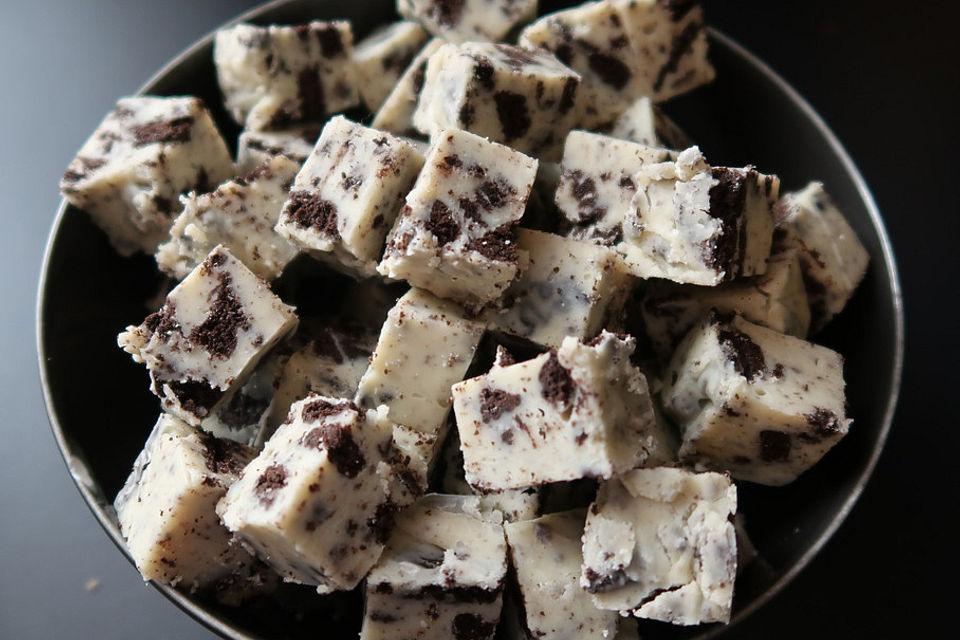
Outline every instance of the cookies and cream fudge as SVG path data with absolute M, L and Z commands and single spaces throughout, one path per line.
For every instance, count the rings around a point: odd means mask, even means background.
M 712 472 L 696 473 L 676 468 L 658 467 L 631 471 L 602 485 L 596 501 L 588 510 L 583 537 L 583 564 L 580 585 L 593 595 L 593 601 L 600 608 L 680 625 L 691 625 L 713 622 L 729 622 L 737 562 L 736 540 L 732 521 L 737 509 L 737 489 L 725 474 Z
M 128 551 L 145 580 L 152 580 L 191 592 L 200 590 L 212 592 L 219 600 L 235 601 L 265 586 L 270 579 L 255 558 L 238 546 L 231 544 L 231 533 L 219 523 L 215 510 L 216 505 L 257 451 L 248 447 L 217 438 L 193 428 L 170 414 L 161 414 L 114 504 Z
M 396 85 L 400 77 L 409 66 L 413 59 L 426 43 L 430 36 L 418 22 L 407 20 L 403 20 L 381 27 L 357 44 L 352 53 L 359 91 L 364 103 L 371 113 L 375 113 Z
M 609 135 L 654 147 L 667 147 L 673 149 L 684 149 L 694 145 L 687 134 L 655 105 L 649 96 L 642 96 L 632 103 L 625 111 L 621 113 L 610 128 Z
M 298 246 L 367 275 L 372 275 L 382 252 L 386 236 L 423 163 L 423 155 L 408 143 L 392 135 L 357 124 L 341 116 L 336 116 L 326 123 L 314 149 L 297 175 L 276 225 L 277 232 Z
M 274 156 L 282 155 L 297 163 L 298 167 L 303 164 L 312 151 L 322 128 L 315 124 L 300 125 L 278 131 L 243 130 L 238 138 L 237 161 L 237 170 L 242 175 L 252 171 Z
M 247 268 L 223 246 L 218 246 L 178 285 L 168 294 L 160 310 L 150 315 L 138 326 L 130 326 L 118 336 L 118 345 L 130 354 L 136 362 L 145 364 L 150 375 L 151 391 L 160 398 L 163 409 L 195 426 L 218 408 L 229 394 L 243 385 L 262 357 L 280 340 L 297 326 L 297 318 L 293 310 L 272 293 L 266 283 Z
M 361 410 L 349 400 L 329 398 L 313 394 L 291 406 L 289 418 L 266 443 L 263 451 L 244 469 L 242 477 L 228 491 L 216 508 L 223 524 L 287 581 L 316 586 L 319 593 L 353 589 L 377 561 L 387 539 L 394 510 L 385 487 L 390 478 L 382 453 L 390 448 L 393 426 L 386 418 L 386 411 Z
M 470 42 L 459 45 L 446 44 L 429 58 L 423 87 L 413 121 L 417 129 L 432 138 L 441 130 L 452 128 L 463 129 L 547 161 L 559 160 L 565 135 L 577 123 L 578 115 L 576 108 L 580 76 L 543 49 L 524 48 L 502 44 Z
M 357 386 L 356 401 L 361 407 L 372 408 L 385 405 L 392 421 L 423 433 L 435 435 L 441 443 L 451 404 L 451 385 L 463 379 L 473 359 L 473 355 L 484 332 L 483 324 L 466 318 L 462 309 L 451 302 L 439 299 L 423 290 L 410 289 L 389 312 L 368 367 Z
M 510 283 L 516 279 L 526 255 L 516 248 L 515 227 L 522 216 L 536 174 L 537 160 L 509 148 L 465 131 L 451 129 L 438 132 L 422 169 L 391 232 L 378 270 L 382 275 L 406 281 L 442 297 L 459 301 L 471 307 L 482 307 L 496 302 Z
M 489 41 L 494 42 L 503 40 L 514 27 L 530 20 L 536 15 L 538 0 L 397 0 L 397 11 L 404 17 L 419 21 L 429 32 L 450 42 L 479 41 Z
M 587 131 L 576 130 L 569 133 L 565 142 L 560 176 L 554 198 L 555 204 L 570 226 L 568 235 L 577 239 L 588 239 L 600 244 L 613 245 L 623 238 L 623 224 L 636 192 L 636 175 L 644 165 L 666 162 L 677 158 L 675 152 Z
M 374 116 L 371 127 L 399 135 L 419 135 L 413 124 L 413 116 L 417 106 L 418 98 L 423 87 L 428 60 L 445 43 L 442 38 L 433 38 L 423 46 L 397 81 L 389 95 L 385 98 Z
M 752 167 L 742 168 L 710 167 L 697 147 L 691 147 L 680 153 L 676 160 L 643 165 L 633 179 L 636 191 L 622 226 L 623 240 L 615 246 L 628 271 L 640 278 L 663 278 L 677 282 L 712 286 L 738 277 L 764 274 L 771 248 L 773 227 L 772 207 L 778 196 L 779 178 L 758 173 Z
M 296 162 L 284 156 L 277 156 L 269 159 L 249 173 L 226 182 L 211 192 L 202 194 L 191 193 L 182 198 L 183 210 L 173 222 L 168 241 L 158 247 L 156 259 L 160 269 L 178 280 L 187 276 L 207 255 L 216 245 L 224 245 L 253 272 L 264 279 L 271 280 L 279 276 L 285 267 L 300 251 L 286 239 L 277 234 L 274 229 L 289 188 L 300 167 Z
M 622 324 L 619 320 L 631 288 L 628 276 L 621 270 L 616 255 L 608 248 L 543 232 L 522 228 L 517 231 L 518 248 L 529 252 L 529 265 L 505 293 L 503 307 L 490 313 L 490 326 L 506 333 L 523 337 L 547 347 L 559 348 L 566 335 L 581 339 L 593 338 L 602 328 L 611 329 Z
M 616 611 L 598 609 L 591 597 L 579 584 L 582 564 L 581 543 L 586 513 L 583 509 L 546 515 L 532 520 L 504 524 L 511 560 L 516 572 L 521 597 L 526 638 L 550 638 L 556 640 L 614 640 L 619 616 Z
M 690 331 L 677 348 L 664 375 L 660 397 L 664 411 L 678 423 L 684 435 L 679 459 L 706 468 L 729 471 L 734 478 L 775 486 L 790 482 L 815 463 L 847 433 L 850 422 L 845 415 L 843 357 L 830 349 L 747 322 L 739 316 L 728 318 L 710 313 Z
M 799 254 L 812 314 L 813 331 L 819 330 L 835 315 L 841 311 L 865 274 L 869 259 L 868 254 L 842 213 L 819 182 L 811 182 L 802 190 L 785 194 L 776 205 L 778 244 L 796 248 Z
M 165 238 L 180 207 L 178 196 L 192 190 L 203 192 L 233 175 L 233 163 L 228 149 L 202 100 L 194 97 L 170 97 L 136 96 L 121 98 L 81 148 L 69 165 L 60 182 L 60 191 L 71 204 L 86 211 L 97 225 L 106 233 L 113 247 L 124 257 L 139 250 L 150 255 Z
M 641 465 L 658 464 L 673 458 L 664 437 L 654 419 L 652 405 L 644 375 L 630 363 L 636 340 L 605 332 L 587 344 L 568 336 L 558 349 L 520 363 L 496 366 L 487 373 L 452 386 L 452 391 L 466 479 L 473 488 L 483 491 L 513 489 L 586 477 L 607 478 Z
M 356 105 L 359 100 L 352 58 L 353 36 L 350 23 L 345 21 L 322 22 L 314 21 L 307 24 L 292 26 L 257 26 L 243 23 L 217 31 L 214 40 L 213 56 L 219 84 L 227 109 L 236 121 L 247 129 L 264 130 L 284 129 L 299 123 L 324 121 L 328 115 Z
M 787 249 L 774 254 L 769 258 L 766 273 L 760 276 L 740 279 L 713 287 L 682 285 L 663 280 L 648 281 L 641 307 L 645 330 L 655 351 L 664 359 L 669 358 L 677 344 L 710 308 L 726 314 L 738 313 L 751 322 L 797 337 L 806 338 L 810 323 L 810 310 L 802 276 L 801 263 L 796 249 Z
M 367 577 L 365 594 L 366 606 L 360 638 L 366 640 L 409 638 L 468 638 L 472 640 L 492 640 L 501 614 L 503 586 L 507 570 L 507 549 L 499 513 L 481 510 L 479 497 L 428 494 L 398 515 L 393 532 L 379 561 Z

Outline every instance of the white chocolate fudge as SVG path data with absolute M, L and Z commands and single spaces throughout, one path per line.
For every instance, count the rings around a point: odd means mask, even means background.
M 169 240 L 158 247 L 156 258 L 159 268 L 178 280 L 186 277 L 218 245 L 224 245 L 253 272 L 264 279 L 271 280 L 279 276 L 285 267 L 299 252 L 289 241 L 276 233 L 274 228 L 292 182 L 300 166 L 296 162 L 281 155 L 267 160 L 252 172 L 224 183 L 212 192 L 199 195 L 192 193 L 182 198 L 183 208 L 171 227 Z
M 393 227 L 378 271 L 385 276 L 406 281 L 442 297 L 456 300 L 472 307 L 482 307 L 496 302 L 518 275 L 526 254 L 517 251 L 514 228 L 522 216 L 536 173 L 537 161 L 509 148 L 464 131 L 450 129 L 439 133 L 426 159 L 424 166 Z
M 115 249 L 124 257 L 138 251 L 151 254 L 166 237 L 175 216 L 180 209 L 179 195 L 191 190 L 203 192 L 233 175 L 233 164 L 227 147 L 202 100 L 194 97 L 165 97 L 137 96 L 121 98 L 70 163 L 60 182 L 60 191 L 71 204 L 86 211 L 107 236 Z
M 239 24 L 216 32 L 213 55 L 219 84 L 227 109 L 236 121 L 247 129 L 262 130 L 284 129 L 299 123 L 324 121 L 328 115 L 358 104 L 358 95 L 352 59 L 353 37 L 350 23 L 343 21 L 326 22 L 314 21 L 304 25 L 260 27 L 249 24 Z
M 355 588 L 378 559 L 386 541 L 395 509 L 387 494 L 383 451 L 389 450 L 393 429 L 384 412 L 359 410 L 351 401 L 312 395 L 292 405 L 289 419 L 267 442 L 262 453 L 245 468 L 242 475 L 216 507 L 223 523 L 287 581 L 317 586 L 319 594 Z
M 810 323 L 810 313 L 798 253 L 794 248 L 771 255 L 766 273 L 760 276 L 742 279 L 712 287 L 678 284 L 663 280 L 649 281 L 641 306 L 645 329 L 654 349 L 662 359 L 668 359 L 679 342 L 710 308 L 725 314 L 738 313 L 751 322 L 797 337 L 806 338 Z
M 413 147 L 399 138 L 352 122 L 340 115 L 328 121 L 313 151 L 297 175 L 276 227 L 277 232 L 298 246 L 369 275 L 374 274 L 389 230 L 423 163 L 423 156 Z
M 430 35 L 415 21 L 399 21 L 382 27 L 378 29 L 356 45 L 353 56 L 360 94 L 366 107 L 374 113 L 379 109 L 413 59 L 426 43 Z
M 613 245 L 623 238 L 623 225 L 636 192 L 636 174 L 646 165 L 669 161 L 676 158 L 676 154 L 670 151 L 590 132 L 575 130 L 568 135 L 565 143 L 560 177 L 555 194 L 555 204 L 571 226 L 568 235 L 574 238 L 591 240 L 599 244 Z
M 607 478 L 641 465 L 658 464 L 673 457 L 656 422 L 644 375 L 629 362 L 636 340 L 605 332 L 586 345 L 572 337 L 565 338 L 560 348 L 524 362 L 494 367 L 490 372 L 454 385 L 452 391 L 466 479 L 473 488 L 483 491 L 511 489 L 588 477 Z
M 835 315 L 841 311 L 864 276 L 869 262 L 869 256 L 856 234 L 828 194 L 824 191 L 822 183 L 812 182 L 800 191 L 785 194 L 776 206 L 777 234 L 784 237 L 779 242 L 784 245 L 796 247 L 799 253 L 812 316 L 813 331 L 819 330 Z
M 740 169 L 709 166 L 697 147 L 692 147 L 680 153 L 676 161 L 644 165 L 634 178 L 637 190 L 623 224 L 623 241 L 615 246 L 629 272 L 640 278 L 663 278 L 677 282 L 712 286 L 738 277 L 764 274 L 771 248 L 773 227 L 772 207 L 778 196 L 779 178 L 758 173 L 751 167 Z
M 532 520 L 505 524 L 504 528 L 513 565 L 516 571 L 524 615 L 525 637 L 561 640 L 614 640 L 619 616 L 617 612 L 598 609 L 587 592 L 579 585 L 582 563 L 581 542 L 586 514 L 583 509 L 546 515 Z
M 459 45 L 446 44 L 430 57 L 422 90 L 413 121 L 417 129 L 433 138 L 441 130 L 453 128 L 463 129 L 547 161 L 559 160 L 564 138 L 577 121 L 576 100 L 581 77 L 544 50 L 491 43 L 470 42 Z
M 268 577 L 254 557 L 238 546 L 231 544 L 231 533 L 219 523 L 215 510 L 216 505 L 244 467 L 257 454 L 254 450 L 239 444 L 218 439 L 195 429 L 169 414 L 161 414 L 115 503 L 121 532 L 126 540 L 126 546 L 144 580 L 152 580 L 191 592 L 200 590 L 212 592 L 219 600 L 236 601 L 264 584 Z
M 166 298 L 162 309 L 149 316 L 138 326 L 130 326 L 118 336 L 118 345 L 130 354 L 135 361 L 145 364 L 150 375 L 151 391 L 160 398 L 164 409 L 194 426 L 217 409 L 229 394 L 243 385 L 260 360 L 277 342 L 295 329 L 298 322 L 293 310 L 272 293 L 266 283 L 250 271 L 225 248 L 219 245 Z
M 592 594 L 596 606 L 643 618 L 683 625 L 729 621 L 737 563 L 736 540 L 732 520 L 737 508 L 737 491 L 727 475 L 713 472 L 696 473 L 674 468 L 660 467 L 634 470 L 603 485 L 594 504 L 589 508 L 583 538 L 583 570 L 580 584 Z
M 503 40 L 514 27 L 530 20 L 537 14 L 537 0 L 397 0 L 397 11 L 404 17 L 419 21 L 431 33 L 451 42 L 478 41 L 488 41 L 495 42 Z
M 241 174 L 249 173 L 273 157 L 282 155 L 297 163 L 298 167 L 302 165 L 313 150 L 321 129 L 316 123 L 292 127 L 281 131 L 267 131 L 243 130 L 238 138 L 237 169 Z
M 520 277 L 506 292 L 502 309 L 491 311 L 490 326 L 509 334 L 520 336 L 547 347 L 558 348 L 567 335 L 579 339 L 591 339 L 603 328 L 616 329 L 622 324 L 621 318 L 631 287 L 628 276 L 621 270 L 616 255 L 608 248 L 547 233 L 521 228 L 517 232 L 518 248 L 529 252 L 529 264 Z
M 367 577 L 365 613 L 360 638 L 364 640 L 455 638 L 478 640 L 492 640 L 501 613 L 503 585 L 507 570 L 506 545 L 499 513 L 486 513 L 480 509 L 479 497 L 428 494 L 397 516 L 396 525 L 381 559 Z
M 387 405 L 392 421 L 423 433 L 434 435 L 442 442 L 446 420 L 451 407 L 450 387 L 464 378 L 485 328 L 481 323 L 467 319 L 457 305 L 441 300 L 422 290 L 412 289 L 400 299 L 388 314 L 368 368 L 359 383 L 355 401 L 361 406 L 369 408 Z
M 413 125 L 413 116 L 417 106 L 418 99 L 424 83 L 427 64 L 430 57 L 445 43 L 442 38 L 433 38 L 420 50 L 400 77 L 390 93 L 383 101 L 371 122 L 371 127 L 400 135 L 416 135 L 417 133 Z
M 683 149 L 693 146 L 691 139 L 679 126 L 666 116 L 652 101 L 649 96 L 642 96 L 627 108 L 614 122 L 608 135 L 654 147 L 666 147 L 674 149 Z
M 841 356 L 830 349 L 750 323 L 737 316 L 728 320 L 711 313 L 687 335 L 678 347 L 665 373 L 661 399 L 664 411 L 678 423 L 684 435 L 679 458 L 706 468 L 729 471 L 734 478 L 775 486 L 789 483 L 811 466 L 847 433 L 850 422 L 846 417 Z

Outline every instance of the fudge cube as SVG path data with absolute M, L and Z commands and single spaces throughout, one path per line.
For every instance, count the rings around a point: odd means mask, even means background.
M 182 198 L 183 208 L 171 227 L 169 240 L 157 248 L 156 257 L 159 268 L 179 281 L 199 265 L 216 245 L 224 245 L 254 273 L 267 280 L 275 279 L 298 253 L 298 249 L 274 230 L 290 186 L 300 166 L 282 155 L 269 159 L 249 173 L 226 182 L 212 192 L 199 195 L 192 193 Z
M 790 249 L 772 255 L 769 260 L 766 273 L 760 276 L 742 279 L 712 287 L 678 284 L 662 280 L 652 280 L 648 282 L 641 308 L 646 332 L 654 349 L 662 360 L 668 359 L 676 346 L 692 327 L 712 308 L 724 314 L 738 313 L 751 322 L 797 337 L 806 338 L 810 323 L 810 312 L 803 281 L 800 261 L 796 250 Z
M 503 40 L 514 27 L 530 20 L 537 14 L 537 0 L 453 0 L 397 0 L 397 11 L 404 17 L 419 21 L 431 33 L 450 42 L 479 41 L 488 41 L 495 42 Z
M 658 464 L 672 458 L 664 435 L 658 429 L 644 376 L 629 360 L 635 346 L 635 339 L 605 332 L 587 345 L 569 336 L 558 349 L 521 363 L 495 367 L 488 373 L 452 386 L 454 405 L 467 482 L 479 491 L 502 490 L 589 477 L 607 478 L 644 464 Z
M 353 37 L 350 23 L 345 21 L 324 22 L 314 21 L 307 24 L 292 26 L 258 26 L 242 23 L 216 32 L 213 55 L 219 85 L 227 108 L 236 121 L 247 129 L 264 130 L 284 129 L 298 123 L 324 121 L 328 115 L 356 105 L 359 101 L 352 59 Z
M 118 336 L 118 345 L 130 354 L 136 362 L 145 364 L 150 376 L 152 392 L 160 398 L 163 408 L 193 426 L 217 410 L 230 393 L 241 387 L 264 355 L 280 340 L 295 329 L 298 321 L 293 309 L 272 293 L 267 284 L 248 269 L 223 246 L 215 247 L 204 261 L 168 294 L 160 310 L 150 315 L 138 326 L 130 326 Z
M 510 45 L 470 42 L 460 45 L 446 44 L 430 57 L 420 98 L 413 120 L 417 129 L 433 138 L 440 130 L 452 128 L 463 129 L 548 161 L 559 160 L 565 135 L 576 123 L 578 114 L 575 108 L 580 76 L 543 49 L 526 49 Z
M 423 87 L 428 60 L 445 42 L 440 38 L 432 38 L 417 54 L 397 81 L 389 95 L 384 99 L 371 124 L 373 128 L 391 132 L 397 135 L 418 135 L 412 121 L 417 106 L 418 98 Z
M 518 275 L 525 254 L 518 252 L 515 240 L 515 227 L 522 215 L 536 174 L 537 161 L 509 148 L 464 131 L 447 130 L 438 134 L 414 186 L 390 233 L 386 249 L 378 270 L 382 275 L 406 281 L 442 297 L 459 301 L 473 307 L 481 307 L 496 302 Z
M 773 227 L 772 207 L 778 196 L 779 178 L 758 173 L 751 167 L 740 169 L 709 166 L 697 147 L 692 147 L 680 153 L 676 161 L 644 165 L 634 178 L 637 189 L 623 224 L 623 240 L 616 247 L 628 271 L 640 278 L 663 278 L 677 282 L 712 286 L 738 277 L 764 274 L 771 248 Z
M 189 591 L 211 592 L 219 599 L 234 603 L 269 583 L 270 576 L 263 566 L 241 547 L 231 544 L 231 535 L 216 516 L 215 507 L 247 463 L 255 457 L 256 451 L 240 444 L 218 439 L 193 428 L 170 414 L 161 414 L 114 505 L 127 548 L 143 578 Z
M 356 401 L 359 406 L 370 408 L 387 405 L 392 421 L 423 433 L 434 435 L 442 442 L 446 420 L 451 406 L 450 385 L 463 380 L 484 331 L 483 324 L 466 318 L 462 310 L 452 303 L 441 300 L 422 290 L 412 289 L 400 299 L 389 312 L 370 362 L 358 385 Z
M 589 508 L 583 536 L 583 567 L 580 585 L 591 593 L 597 607 L 645 618 L 682 625 L 729 621 L 737 563 L 736 539 L 732 520 L 737 508 L 737 491 L 727 475 L 713 472 L 697 473 L 675 468 L 660 467 L 634 470 L 601 486 L 596 502 Z
M 619 616 L 616 611 L 598 609 L 587 592 L 579 584 L 582 563 L 581 542 L 586 514 L 583 509 L 546 515 L 532 520 L 505 524 L 504 528 L 513 565 L 516 571 L 524 616 L 523 625 L 527 637 L 534 638 L 546 637 L 556 640 L 606 640 L 615 638 Z
M 137 96 L 121 98 L 70 163 L 60 182 L 60 191 L 71 204 L 88 212 L 92 219 L 107 235 L 112 245 L 121 255 L 128 256 L 139 250 L 150 255 L 165 238 L 179 209 L 178 195 L 191 190 L 206 191 L 209 184 L 217 184 L 233 175 L 233 164 L 227 147 L 202 100 L 194 97 L 167 97 Z
M 379 28 L 355 46 L 353 57 L 360 93 L 366 107 L 374 113 L 379 109 L 413 59 L 426 43 L 430 35 L 415 21 L 399 21 Z
M 670 151 L 594 133 L 576 130 L 570 133 L 565 142 L 560 178 L 555 193 L 555 204 L 571 227 L 567 234 L 576 239 L 588 239 L 600 244 L 610 245 L 620 242 L 623 236 L 623 224 L 636 191 L 636 174 L 645 165 L 666 162 L 676 158 L 676 154 Z
M 631 287 L 630 279 L 621 269 L 615 253 L 608 248 L 547 233 L 522 228 L 517 231 L 518 247 L 529 253 L 529 265 L 505 293 L 503 308 L 490 313 L 490 327 L 553 348 L 559 348 L 566 336 L 589 340 L 604 328 L 612 329 L 622 324 L 621 318 Z
M 812 331 L 818 331 L 835 315 L 841 311 L 864 276 L 869 262 L 868 254 L 842 213 L 819 182 L 811 182 L 802 191 L 786 193 L 776 206 L 778 244 L 796 248 L 799 254 L 812 316 Z
M 423 157 L 415 148 L 395 136 L 362 126 L 338 116 L 328 121 L 314 149 L 297 176 L 276 226 L 276 231 L 298 246 L 365 274 L 372 275 L 382 252 L 386 235 L 423 163 Z
M 249 173 L 275 156 L 282 155 L 297 163 L 298 167 L 303 164 L 312 151 L 320 132 L 320 127 L 314 123 L 292 127 L 281 131 L 267 131 L 243 130 L 238 138 L 237 169 L 240 173 Z
M 611 136 L 654 147 L 667 147 L 673 149 L 684 149 L 694 145 L 692 140 L 680 127 L 664 114 L 662 110 L 653 103 L 649 96 L 642 96 L 632 103 L 614 122 L 609 132 Z
M 680 459 L 706 468 L 729 471 L 734 478 L 770 485 L 788 484 L 816 462 L 847 433 L 851 421 L 846 418 L 841 356 L 832 350 L 748 322 L 738 316 L 728 319 L 711 313 L 682 340 L 665 373 L 661 399 L 664 411 L 678 423 L 683 432 Z
M 467 638 L 479 640 L 492 639 L 501 613 L 503 586 L 507 571 L 506 544 L 498 513 L 486 513 L 480 509 L 478 497 L 428 494 L 397 516 L 395 527 L 383 555 L 366 580 L 366 606 L 360 638 L 366 640 L 409 638 Z
M 234 484 L 216 507 L 223 523 L 287 581 L 316 586 L 319 593 L 353 589 L 376 562 L 387 539 L 394 510 L 384 487 L 390 479 L 385 469 L 383 452 L 390 448 L 392 428 L 383 411 L 364 411 L 348 400 L 312 395 L 292 405 L 288 421 L 268 440 L 262 453 L 244 469 L 242 478 Z

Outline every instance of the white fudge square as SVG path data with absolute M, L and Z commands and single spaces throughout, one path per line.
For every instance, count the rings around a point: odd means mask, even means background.
M 197 430 L 169 414 L 161 414 L 134 466 L 133 470 L 114 503 L 127 548 L 144 579 L 177 587 L 188 592 L 211 592 L 217 599 L 235 602 L 269 583 L 269 576 L 249 553 L 231 542 L 231 533 L 219 523 L 215 510 L 216 504 L 235 481 L 243 468 L 257 454 L 254 450 L 239 444 L 221 440 Z
M 681 625 L 692 625 L 711 622 L 729 622 L 737 562 L 736 539 L 732 520 L 737 508 L 737 491 L 727 475 L 712 472 L 696 473 L 669 467 L 634 470 L 601 486 L 596 502 L 589 508 L 583 538 L 583 571 L 580 584 L 591 593 L 597 606 L 640 617 Z
M 734 478 L 775 486 L 791 482 L 816 462 L 847 433 L 850 422 L 845 416 L 844 385 L 841 356 L 830 349 L 747 322 L 738 316 L 727 320 L 712 313 L 690 331 L 678 347 L 665 374 L 661 398 L 664 411 L 677 422 L 683 433 L 680 459 L 706 468 L 729 471 Z
M 710 286 L 739 277 L 764 274 L 771 248 L 773 227 L 772 207 L 778 196 L 779 178 L 758 173 L 751 167 L 740 169 L 709 166 L 697 147 L 692 147 L 680 153 L 676 161 L 644 165 L 634 178 L 637 190 L 623 224 L 623 241 L 615 246 L 628 271 L 640 278 L 663 278 L 677 282 Z
M 353 56 L 360 94 L 367 108 L 374 113 L 379 109 L 413 59 L 429 39 L 429 35 L 419 23 L 412 21 L 398 21 L 379 28 L 356 45 Z
M 178 280 L 187 276 L 209 253 L 217 245 L 224 245 L 253 272 L 264 279 L 271 280 L 279 277 L 285 267 L 300 251 L 288 241 L 276 233 L 274 228 L 292 182 L 299 168 L 297 162 L 280 155 L 269 159 L 249 173 L 226 182 L 212 192 L 198 195 L 194 192 L 182 198 L 183 210 L 173 222 L 168 241 L 158 247 L 156 258 L 159 268 Z
M 566 337 L 560 348 L 524 362 L 495 367 L 489 372 L 453 386 L 452 391 L 466 479 L 474 489 L 482 491 L 511 489 L 588 477 L 607 478 L 641 465 L 658 464 L 671 459 L 671 451 L 654 418 L 652 404 L 644 376 L 629 360 L 635 346 L 635 339 L 604 332 L 588 345 Z
M 548 347 L 559 348 L 566 335 L 581 339 L 591 339 L 604 328 L 615 329 L 621 326 L 624 306 L 632 288 L 629 278 L 622 270 L 614 252 L 604 247 L 547 233 L 522 228 L 517 231 L 518 247 L 529 254 L 529 263 L 518 279 L 505 293 L 503 307 L 490 313 L 490 326 L 506 333 L 519 336 Z
M 366 274 L 373 274 L 382 252 L 387 232 L 392 225 L 423 163 L 423 156 L 410 144 L 392 135 L 362 126 L 337 115 L 326 124 L 314 149 L 297 175 L 276 226 L 277 232 L 299 246 Z
M 442 297 L 453 299 L 473 307 L 482 307 L 496 302 L 518 274 L 525 257 L 516 247 L 515 228 L 522 215 L 536 175 L 537 161 L 509 148 L 464 131 L 451 129 L 439 132 L 427 157 L 423 168 L 389 236 L 387 246 L 378 270 L 382 275 L 406 281 Z
M 267 442 L 262 453 L 250 463 L 216 508 L 225 526 L 232 531 L 262 559 L 270 565 L 287 581 L 316 586 L 319 593 L 353 589 L 377 561 L 388 536 L 395 507 L 387 494 L 390 467 L 384 464 L 383 452 L 389 450 L 393 428 L 383 412 L 359 410 L 351 401 L 312 395 L 292 405 L 290 417 Z
M 162 308 L 149 316 L 138 326 L 130 326 L 118 336 L 118 345 L 147 367 L 151 381 L 151 391 L 160 398 L 164 409 L 194 426 L 218 408 L 231 392 L 243 385 L 262 357 L 280 340 L 295 329 L 297 321 L 294 311 L 271 292 L 267 284 L 250 271 L 223 246 L 218 246 L 168 295 Z
M 736 280 L 713 287 L 678 284 L 662 280 L 652 280 L 648 282 L 641 307 L 646 332 L 654 349 L 662 359 L 668 359 L 679 342 L 710 308 L 725 314 L 738 313 L 751 322 L 800 338 L 806 338 L 810 325 L 810 313 L 797 250 L 789 249 L 770 256 L 765 275 Z
M 475 350 L 484 332 L 483 324 L 468 319 L 457 305 L 437 298 L 423 290 L 411 289 L 389 312 L 368 367 L 358 386 L 356 401 L 362 407 L 373 408 L 383 405 L 389 407 L 391 421 L 424 433 L 437 436 L 441 442 L 451 405 L 450 386 L 463 379 L 472 361 Z
M 283 129 L 302 122 L 322 122 L 326 116 L 358 104 L 358 95 L 352 59 L 353 37 L 350 23 L 343 21 L 326 22 L 314 21 L 307 24 L 292 26 L 258 26 L 243 23 L 216 32 L 213 54 L 219 85 L 228 110 L 236 121 L 247 129 L 264 130 Z
M 233 175 L 233 164 L 227 147 L 202 100 L 194 97 L 169 97 L 138 96 L 121 98 L 81 148 L 69 165 L 60 182 L 60 191 L 71 204 L 86 211 L 107 236 L 115 249 L 124 257 L 138 251 L 151 254 L 166 237 L 175 216 L 180 209 L 179 195 L 191 190 L 203 192 Z
M 414 58 L 398 80 L 392 90 L 382 103 L 371 123 L 371 127 L 400 135 L 419 135 L 413 125 L 413 116 L 417 106 L 419 96 L 424 84 L 426 69 L 429 58 L 445 43 L 440 37 L 429 40 Z
M 241 174 L 249 173 L 268 160 L 280 154 L 297 163 L 298 167 L 303 164 L 312 151 L 322 128 L 315 124 L 300 125 L 279 131 L 259 131 L 246 129 L 242 131 L 238 139 L 237 162 L 237 171 Z
M 419 21 L 431 33 L 451 42 L 478 41 L 488 41 L 495 42 L 503 40 L 514 27 L 530 20 L 536 15 L 538 0 L 397 0 L 397 11 L 404 17 Z
M 398 515 L 393 533 L 380 560 L 367 577 L 365 612 L 360 640 L 393 640 L 399 638 L 469 638 L 479 640 L 492 639 L 501 614 L 503 585 L 507 570 L 507 550 L 499 513 L 486 513 L 480 509 L 479 497 L 429 494 Z
M 785 194 L 776 205 L 778 243 L 798 250 L 813 318 L 813 331 L 817 331 L 842 310 L 865 274 L 869 260 L 868 254 L 842 213 L 819 182 L 811 182 L 802 190 Z
M 591 240 L 599 244 L 611 245 L 620 242 L 623 236 L 623 225 L 636 192 L 636 175 L 644 166 L 676 159 L 675 152 L 591 132 L 575 130 L 568 135 L 565 143 L 560 177 L 555 194 L 555 204 L 570 226 L 568 234 L 573 238 Z
M 587 592 L 579 584 L 582 563 L 581 542 L 586 514 L 583 509 L 546 515 L 532 520 L 505 524 L 504 528 L 513 565 L 516 571 L 524 616 L 523 624 L 527 637 L 536 638 L 546 637 L 557 640 L 614 640 L 620 615 L 616 612 L 598 609 Z
M 577 122 L 576 100 L 581 77 L 543 49 L 527 49 L 509 45 L 471 42 L 458 45 L 446 44 L 430 57 L 423 87 L 413 121 L 418 130 L 433 137 L 441 130 L 451 128 L 463 129 L 547 161 L 559 160 L 565 135 Z

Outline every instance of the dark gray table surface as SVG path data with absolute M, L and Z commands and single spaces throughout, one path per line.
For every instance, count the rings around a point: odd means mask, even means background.
M 954 458 L 958 449 L 956 375 L 958 315 L 954 278 L 960 274 L 956 167 L 958 90 L 958 12 L 954 3 L 809 0 L 805 3 L 706 0 L 709 21 L 767 60 L 812 102 L 845 143 L 872 188 L 888 226 L 899 259 L 907 308 L 907 360 L 898 417 L 875 476 L 847 521 L 811 566 L 768 606 L 730 634 L 736 638 L 885 637 L 927 630 L 950 613 L 950 572 L 958 568 L 948 516 L 958 516 Z M 43 411 L 36 364 L 34 320 L 35 291 L 44 243 L 59 200 L 55 185 L 67 162 L 118 96 L 132 92 L 155 70 L 198 37 L 253 4 L 239 0 L 169 0 L 163 3 L 40 0 L 30 3 L 5 2 L 0 17 L 0 78 L 5 88 L 0 104 L 0 209 L 6 231 L 2 237 L 2 333 L 0 445 L 0 638 L 208 638 L 212 636 L 143 582 L 90 516 L 59 457 Z

